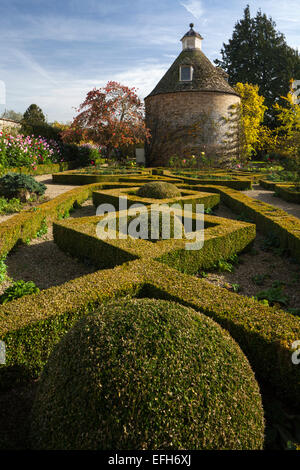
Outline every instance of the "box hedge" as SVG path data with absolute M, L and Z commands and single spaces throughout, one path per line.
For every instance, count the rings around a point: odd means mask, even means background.
M 85 185 L 100 182 L 109 182 L 132 183 L 145 183 L 153 181 L 164 181 L 174 183 L 176 183 L 173 178 L 157 176 L 155 174 L 153 177 L 150 173 L 144 172 L 138 172 L 135 174 L 128 174 L 127 176 L 123 174 L 118 174 L 116 173 L 111 175 L 103 174 L 81 174 L 77 172 L 71 172 L 65 172 L 53 174 L 52 179 L 54 184 L 75 185 Z M 180 183 L 181 180 L 177 178 Z
M 262 449 L 264 440 L 264 415 L 259 388 L 248 361 L 234 340 L 212 320 L 198 312 L 177 303 L 151 299 L 127 299 L 112 302 L 98 308 L 95 313 L 84 318 L 74 326 L 55 348 L 41 376 L 32 412 L 31 435 L 34 449 L 55 450 L 157 450 L 161 449 L 238 450 Z
M 218 205 L 220 201 L 220 196 L 217 194 L 206 192 L 202 192 L 186 189 L 181 190 L 181 197 L 155 200 L 151 198 L 147 198 L 138 196 L 137 192 L 140 186 L 135 187 L 123 188 L 114 188 L 109 190 L 93 191 L 93 203 L 95 207 L 97 207 L 102 204 L 111 204 L 115 207 L 119 207 L 119 198 L 126 196 L 127 198 L 127 204 L 129 208 L 133 204 L 139 203 L 147 205 L 155 203 L 161 203 L 168 204 L 179 203 L 180 205 L 187 204 L 193 204 L 193 210 L 195 210 L 195 204 L 203 204 L 206 209 L 214 207 Z
M 298 204 L 300 203 L 300 191 L 290 190 L 296 186 L 292 185 L 288 185 L 276 184 L 275 187 L 275 192 L 279 197 L 288 202 L 290 202 Z
M 126 266 L 104 271 L 100 271 L 78 278 L 69 281 L 59 286 L 55 286 L 33 295 L 29 295 L 0 306 L 0 339 L 6 343 L 6 365 L 0 365 L 0 389 L 8 389 L 13 384 L 31 377 L 37 377 L 44 365 L 53 347 L 60 339 L 78 320 L 81 316 L 93 312 L 97 306 L 108 300 L 123 296 L 135 296 L 141 288 L 142 281 L 138 275 L 131 273 L 129 279 L 126 274 Z
M 201 268 L 208 268 L 221 258 L 225 259 L 247 248 L 254 241 L 256 234 L 255 225 L 207 215 L 205 217 L 204 243 L 202 249 L 185 249 L 192 242 L 186 239 L 172 239 L 159 240 L 155 243 L 146 239 L 140 239 L 129 237 L 120 239 L 118 229 L 120 219 L 126 220 L 127 214 L 125 210 L 115 213 L 117 230 L 115 239 L 100 239 L 97 235 L 97 225 L 102 220 L 103 216 L 64 220 L 53 224 L 53 234 L 56 244 L 64 251 L 80 259 L 90 259 L 98 268 L 105 269 L 139 258 L 155 259 L 174 267 L 181 271 L 194 275 Z M 192 225 L 196 224 L 197 214 L 189 213 Z
M 92 312 L 101 304 L 113 298 L 124 296 L 133 296 L 157 298 L 176 301 L 203 313 L 210 317 L 228 331 L 245 353 L 257 377 L 271 386 L 275 394 L 291 401 L 294 408 L 300 410 L 299 394 L 300 390 L 300 368 L 291 361 L 293 351 L 292 344 L 300 338 L 300 319 L 277 308 L 263 305 L 256 301 L 213 285 L 202 279 L 184 274 L 159 262 L 145 259 L 130 262 L 116 268 L 98 272 L 72 280 L 60 286 L 56 286 L 34 295 L 21 298 L 0 307 L 0 339 L 6 342 L 7 364 L 0 366 L 0 384 L 2 388 L 10 386 L 22 371 L 24 376 L 36 377 L 43 367 L 53 347 L 81 316 Z
M 97 272 L 41 292 L 32 296 L 26 296 L 0 307 L 0 340 L 5 341 L 7 348 L 7 364 L 0 367 L 0 383 L 2 387 L 8 386 L 15 377 L 26 376 L 36 377 L 45 363 L 53 347 L 75 322 L 81 316 L 91 312 L 99 305 L 114 297 L 129 295 L 149 296 L 177 301 L 205 313 L 230 332 L 231 336 L 237 341 L 247 356 L 258 377 L 269 384 L 276 394 L 292 401 L 294 407 L 300 409 L 299 399 L 300 387 L 300 368 L 292 363 L 292 344 L 300 339 L 300 319 L 276 308 L 267 307 L 255 301 L 212 285 L 204 280 L 183 274 L 150 257 L 145 256 L 141 259 L 133 260 L 115 268 Z M 228 188 L 207 185 L 193 187 L 194 190 L 205 190 L 220 194 L 222 201 L 238 213 L 244 213 L 256 223 L 259 229 L 266 233 L 274 230 L 299 261 L 300 257 L 300 233 L 299 220 L 269 205 L 253 199 Z M 60 215 L 71 208 L 76 201 L 80 203 L 89 197 L 94 190 L 121 185 L 119 182 L 86 186 L 74 189 L 50 202 L 40 211 L 19 214 L 0 225 L 0 253 L 7 253 L 19 239 L 24 241 L 29 236 L 34 236 L 43 220 L 58 220 Z M 208 227 L 208 231 L 214 229 L 216 234 L 221 228 L 226 231 L 226 226 Z M 250 231 L 253 237 L 253 225 L 244 224 Z M 222 237 L 218 249 L 223 248 Z M 228 226 L 234 222 L 226 219 Z
M 17 243 L 22 242 L 24 243 L 33 238 L 35 238 L 37 233 L 45 223 L 49 224 L 56 220 L 59 220 L 66 215 L 75 204 L 80 204 L 92 196 L 93 191 L 99 189 L 111 188 L 117 186 L 130 187 L 131 183 L 97 183 L 99 184 L 88 185 L 73 189 L 65 193 L 58 196 L 54 199 L 29 210 L 23 211 L 6 220 L 0 224 L 0 256 L 5 256 Z
M 48 163 L 50 164 L 37 165 L 35 170 L 31 167 L 22 167 L 4 168 L 0 168 L 0 176 L 10 172 L 25 174 L 34 176 L 38 175 L 49 174 L 60 172 L 68 170 L 73 170 L 79 166 L 79 162 L 75 161 L 69 161 L 71 162 Z
M 197 185 L 194 189 L 205 191 L 211 191 L 219 193 L 221 197 L 221 201 L 227 206 L 235 212 L 246 216 L 249 220 L 253 221 L 261 232 L 267 235 L 271 233 L 279 238 L 281 247 L 290 251 L 294 258 L 300 261 L 300 222 L 299 218 L 295 217 L 280 209 L 256 199 L 254 199 L 232 189 L 222 187 L 205 185 Z

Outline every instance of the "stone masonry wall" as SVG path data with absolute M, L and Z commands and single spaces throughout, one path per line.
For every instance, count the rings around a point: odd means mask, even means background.
M 236 138 L 236 129 L 232 130 L 232 123 L 225 122 L 223 118 L 228 118 L 232 110 L 231 106 L 240 103 L 240 98 L 236 95 L 217 92 L 177 92 L 150 96 L 145 99 L 146 119 L 146 125 L 150 128 L 152 137 L 149 145 L 146 146 L 146 160 L 152 166 L 165 166 L 173 155 L 178 155 L 183 157 L 191 154 L 196 155 L 203 151 L 207 154 L 224 150 L 224 140 L 227 133 L 231 131 L 232 135 L 230 139 L 233 143 Z
M 4 129 L 15 128 L 20 128 L 21 126 L 21 124 L 14 121 L 8 119 L 4 119 L 0 118 L 0 130 Z

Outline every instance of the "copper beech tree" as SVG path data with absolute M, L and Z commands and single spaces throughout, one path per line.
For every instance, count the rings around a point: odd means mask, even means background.
M 81 141 L 91 141 L 100 146 L 105 146 L 109 156 L 114 148 L 118 148 L 121 152 L 127 146 L 142 143 L 150 138 L 150 133 L 145 124 L 144 119 L 144 108 L 142 102 L 137 96 L 135 88 L 129 88 L 114 81 L 109 81 L 104 88 L 97 89 L 95 88 L 87 94 L 85 101 L 81 104 L 77 110 L 78 114 L 74 119 L 69 129 L 65 130 L 62 134 L 63 140 L 67 142 L 79 143 Z

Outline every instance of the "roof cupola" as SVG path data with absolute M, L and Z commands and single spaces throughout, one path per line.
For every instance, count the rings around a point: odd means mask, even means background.
M 190 23 L 190 30 L 185 34 L 181 40 L 182 44 L 182 50 L 191 49 L 198 49 L 202 50 L 202 43 L 203 37 L 193 29 L 194 25 L 193 23 Z

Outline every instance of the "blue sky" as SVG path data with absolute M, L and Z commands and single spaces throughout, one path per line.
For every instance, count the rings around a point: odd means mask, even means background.
M 280 1 L 268 0 L 253 1 L 225 0 L 83 0 L 0 0 L 0 79 L 6 85 L 6 104 L 0 104 L 0 114 L 5 108 L 23 112 L 32 102 L 41 106 L 49 121 L 57 120 L 64 122 L 71 120 L 76 113 L 74 108 L 80 104 L 89 90 L 105 85 L 108 80 L 116 80 L 128 86 L 135 86 L 143 99 L 153 88 L 180 52 L 181 48 L 180 39 L 189 28 L 189 23 L 194 21 L 195 29 L 204 36 L 203 50 L 210 60 L 219 57 L 222 44 L 230 38 L 236 21 L 242 18 L 245 5 L 249 3 L 253 17 L 259 8 L 276 22 L 277 28 L 285 35 L 289 45 L 300 50 L 300 15 L 299 0 Z

